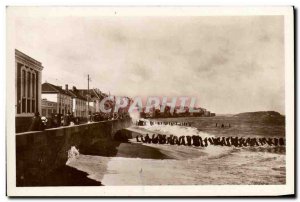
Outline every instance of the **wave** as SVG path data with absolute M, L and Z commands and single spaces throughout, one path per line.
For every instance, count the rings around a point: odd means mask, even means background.
M 170 125 L 160 125 L 154 124 L 156 125 L 150 125 L 149 120 L 146 120 L 146 125 L 144 126 L 139 126 L 139 128 L 144 129 L 145 129 L 154 133 L 158 133 L 168 135 L 173 135 L 179 137 L 184 135 L 185 136 L 189 136 L 198 135 L 205 138 L 206 137 L 215 137 L 214 135 L 204 132 L 198 130 L 197 128 L 189 126 Z

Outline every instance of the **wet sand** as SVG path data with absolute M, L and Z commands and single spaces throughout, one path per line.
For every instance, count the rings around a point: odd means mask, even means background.
M 116 157 L 136 158 L 151 159 L 171 159 L 172 157 L 162 152 L 158 149 L 153 147 L 149 147 L 141 144 L 125 143 L 121 143 L 118 148 L 118 151 Z
M 59 181 L 60 177 L 57 176 L 52 184 L 54 183 L 59 184 L 63 184 L 67 186 L 96 186 L 101 185 L 101 180 L 107 172 L 107 165 L 113 158 L 118 157 L 128 158 L 149 159 L 171 159 L 172 157 L 162 153 L 159 149 L 139 144 L 127 143 L 119 143 L 119 146 L 116 147 L 117 151 L 116 157 L 107 156 L 85 155 L 81 154 L 73 159 L 71 159 L 66 167 L 70 170 L 75 170 L 79 172 L 84 173 L 84 178 L 88 182 L 79 181 L 81 180 L 74 181 L 73 177 L 74 178 L 79 178 L 78 174 L 70 172 L 69 175 L 70 176 L 69 180 L 64 177 L 61 178 L 61 182 Z
M 285 184 L 285 169 L 284 165 L 285 159 L 285 155 L 280 155 L 257 151 L 254 152 L 249 150 L 221 147 L 208 147 L 204 149 L 184 146 L 156 145 L 152 144 L 146 145 L 122 143 L 119 149 L 120 154 L 115 157 L 110 157 L 81 155 L 68 165 L 85 172 L 88 173 L 88 178 L 101 182 L 104 186 L 123 185 L 207 185 L 230 184 Z M 164 153 L 164 155 L 160 155 L 155 159 L 151 158 L 158 154 L 152 154 L 152 151 Z M 133 153 L 136 149 L 145 151 L 143 155 Z

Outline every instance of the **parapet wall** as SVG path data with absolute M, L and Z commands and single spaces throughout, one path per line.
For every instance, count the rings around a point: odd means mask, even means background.
M 68 158 L 68 151 L 73 145 L 80 150 L 86 151 L 93 142 L 103 139 L 113 139 L 114 135 L 119 131 L 130 126 L 132 122 L 130 118 L 124 120 L 113 120 L 73 126 L 48 129 L 44 131 L 35 131 L 16 134 L 16 160 L 17 186 L 41 186 L 42 179 L 49 173 L 65 164 Z

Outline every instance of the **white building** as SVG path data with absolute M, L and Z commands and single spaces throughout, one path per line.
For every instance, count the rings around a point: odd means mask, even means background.
M 66 84 L 66 88 L 64 91 L 61 86 L 57 86 L 46 82 L 42 84 L 42 99 L 45 99 L 49 101 L 56 102 L 57 104 L 57 113 L 59 113 L 64 115 L 68 113 L 68 112 L 71 113 L 73 109 L 73 103 L 72 94 L 68 91 L 68 87 Z

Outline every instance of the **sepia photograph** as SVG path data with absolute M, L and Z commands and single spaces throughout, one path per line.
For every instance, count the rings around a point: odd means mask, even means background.
M 9 196 L 273 196 L 294 194 L 294 54 L 294 7 L 90 7 L 36 7 L 8 6 L 6 10 L 7 104 L 6 108 L 7 168 L 7 187 Z

